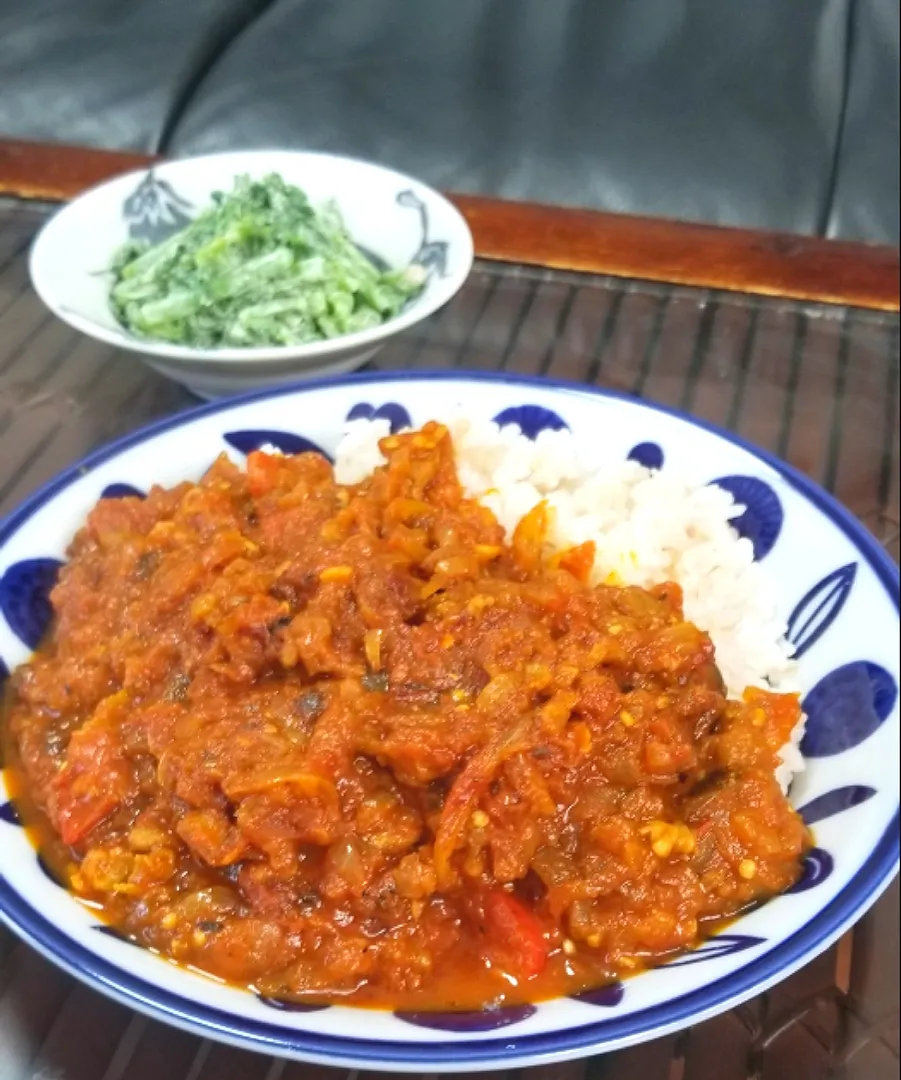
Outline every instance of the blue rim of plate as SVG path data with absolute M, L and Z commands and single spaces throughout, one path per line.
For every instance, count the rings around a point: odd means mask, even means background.
M 139 979 L 74 942 L 35 910 L 0 876 L 0 917 L 44 955 L 84 981 L 119 1000 L 183 1028 L 260 1051 L 344 1065 L 350 1061 L 365 1066 L 488 1067 L 508 1061 L 536 1061 L 580 1054 L 612 1044 L 623 1045 L 674 1030 L 732 1007 L 787 976 L 828 947 L 876 901 L 898 872 L 901 847 L 898 810 L 863 866 L 834 899 L 801 930 L 743 968 L 669 1002 L 615 1018 L 551 1032 L 445 1044 L 366 1039 L 292 1030 L 207 1007 Z M 321 389 L 417 382 L 491 383 L 625 402 L 679 419 L 737 446 L 775 471 L 843 532 L 872 568 L 896 610 L 901 610 L 899 570 L 862 524 L 831 495 L 790 465 L 727 430 L 674 409 L 621 392 L 529 376 L 437 370 L 429 372 L 390 372 L 323 378 L 261 390 L 199 406 L 148 425 L 93 452 L 46 484 L 0 523 L 0 547 L 40 508 L 73 482 L 121 452 L 169 430 L 245 404 Z

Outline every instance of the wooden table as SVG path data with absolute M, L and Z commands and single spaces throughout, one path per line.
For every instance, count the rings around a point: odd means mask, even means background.
M 862 519 L 897 561 L 899 554 L 899 330 L 897 310 L 898 252 L 532 207 L 519 207 L 461 198 L 482 257 L 460 295 L 428 322 L 388 346 L 369 366 L 375 369 L 453 368 L 528 373 L 614 388 L 682 409 L 727 427 L 787 459 L 833 492 Z M 485 1075 L 541 1080 L 883 1080 L 898 1076 L 898 884 L 850 935 L 788 981 L 743 1007 L 684 1033 L 618 1053 L 564 1066 Z M 101 444 L 152 419 L 191 407 L 191 395 L 141 366 L 136 358 L 78 335 L 49 315 L 29 286 L 26 261 L 29 240 L 50 211 L 46 202 L 0 201 L 0 516 L 64 466 Z M 63 975 L 0 927 L 0 1080 L 342 1080 L 340 1071 L 286 1063 L 214 1045 L 133 1014 Z M 68 197 L 86 183 L 140 162 L 103 154 L 64 156 L 0 146 L 0 189 L 49 199 Z

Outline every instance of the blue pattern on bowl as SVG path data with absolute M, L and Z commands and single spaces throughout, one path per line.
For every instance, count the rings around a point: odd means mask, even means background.
M 553 431 L 568 430 L 568 425 L 558 413 L 539 405 L 525 404 L 524 405 L 508 407 L 494 417 L 494 422 L 500 426 L 515 425 L 519 427 L 523 435 L 534 441 L 542 431 L 549 430 Z
M 308 452 L 318 453 L 329 461 L 334 459 L 319 446 L 303 436 L 289 432 L 274 430 L 257 429 L 253 430 L 241 430 L 224 433 L 222 438 L 233 448 L 246 455 L 267 445 L 272 445 L 286 455 L 293 455 Z
M 56 886 L 63 889 L 67 889 L 68 885 L 60 877 L 41 854 L 36 853 L 35 857 L 39 868 L 44 876 L 52 883 Z
M 257 994 L 257 999 L 260 1003 L 283 1012 L 298 1013 L 305 1013 L 320 1012 L 332 1007 L 328 1004 L 316 1004 L 293 1001 Z
M 786 638 L 794 647 L 794 659 L 799 659 L 822 637 L 839 616 L 851 592 L 857 573 L 858 563 L 852 562 L 830 573 L 810 589 L 794 608 L 787 622 Z
M 430 237 L 430 225 L 428 208 L 425 202 L 411 189 L 404 189 L 396 195 L 395 200 L 398 205 L 414 210 L 418 213 L 421 238 L 419 247 L 411 261 L 411 265 L 422 267 L 428 275 L 447 276 L 447 266 L 451 243 L 445 240 L 435 240 Z
M 4 802 L 0 804 L 0 821 L 13 825 L 21 825 L 22 823 L 14 805 L 10 802 Z M 1 658 L 0 661 L 0 693 L 2 693 L 2 687 L 9 675 L 9 670 Z
M 769 484 L 754 476 L 733 475 L 719 478 L 712 483 L 730 493 L 734 500 L 745 508 L 740 515 L 732 519 L 731 524 L 738 533 L 752 543 L 755 559 L 761 561 L 772 550 L 781 532 L 784 520 L 784 510 L 778 497 Z
M 834 867 L 834 859 L 828 852 L 820 848 L 813 848 L 804 855 L 802 874 L 799 880 L 786 891 L 786 895 L 806 892 L 820 885 L 832 874 Z
M 806 757 L 816 758 L 837 755 L 859 745 L 872 735 L 889 717 L 897 700 L 898 688 L 892 676 L 881 666 L 868 661 L 857 661 L 839 667 L 822 678 L 805 697 L 802 707 L 807 716 L 807 727 L 800 749 Z
M 97 932 L 105 936 L 136 948 L 140 947 L 135 941 L 113 926 L 104 924 L 97 924 L 92 928 Z
M 159 178 L 151 168 L 141 180 L 137 188 L 126 198 L 122 207 L 122 215 L 127 225 L 129 236 L 132 240 L 142 240 L 154 245 L 160 243 L 190 224 L 194 216 L 192 204 L 177 192 L 169 182 Z
M 863 785 L 849 785 L 828 792 L 812 800 L 799 809 L 798 813 L 807 825 L 811 826 L 861 804 L 874 797 L 878 793 L 874 788 Z
M 612 1008 L 621 1004 L 625 996 L 625 986 L 620 982 L 614 982 L 601 987 L 587 990 L 571 996 L 573 1000 L 604 1008 Z
M 627 456 L 628 460 L 634 461 L 648 469 L 657 470 L 661 469 L 665 460 L 665 455 L 663 449 L 658 443 L 648 441 L 637 444 L 632 448 Z
M 417 1026 L 442 1031 L 463 1033 L 468 1032 L 484 1032 L 507 1027 L 519 1023 L 535 1014 L 537 1010 L 535 1006 L 527 1005 L 518 1005 L 492 1009 L 454 1012 L 426 1012 L 396 1011 L 394 1015 L 407 1023 Z
M 664 969 L 694 965 L 745 951 L 765 943 L 765 939 L 757 936 L 727 933 L 722 933 L 713 936 L 695 949 L 678 957 L 664 965 Z
M 26 646 L 33 650 L 37 648 L 49 628 L 54 613 L 49 598 L 63 562 L 49 558 L 35 558 L 17 562 L 10 566 L 0 580 L 0 610 L 14 633 Z
M 8 801 L 0 803 L 0 821 L 4 822 L 11 825 L 21 826 L 22 823 L 19 815 L 13 803 Z M 9 670 L 1 658 L 0 661 L 0 694 L 2 694 L 3 684 L 9 676 Z
M 412 428 L 413 424 L 409 413 L 406 408 L 395 402 L 387 402 L 380 406 L 376 407 L 367 402 L 359 402 L 350 409 L 347 415 L 347 421 L 362 420 L 389 420 L 391 434 L 405 429 Z
M 101 494 L 101 498 L 108 499 L 114 499 L 130 497 L 141 498 L 146 498 L 146 493 L 134 486 L 126 483 L 113 483 L 104 488 Z

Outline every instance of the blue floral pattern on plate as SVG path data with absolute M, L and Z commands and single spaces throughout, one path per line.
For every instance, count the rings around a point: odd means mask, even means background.
M 894 708 L 898 695 L 898 688 L 893 677 L 881 666 L 868 661 L 857 661 L 839 667 L 822 678 L 804 698 L 803 708 L 808 720 L 801 750 L 806 757 L 817 758 L 837 755 L 859 745 L 872 735 L 887 719 Z
M 347 421 L 366 420 L 388 420 L 392 435 L 402 430 L 412 428 L 412 422 L 408 409 L 395 402 L 388 402 L 376 407 L 367 402 L 359 402 L 350 409 L 347 415 Z
M 819 886 L 832 874 L 834 867 L 834 859 L 828 852 L 820 848 L 813 848 L 804 855 L 802 874 L 798 881 L 786 891 L 787 895 L 803 893 Z
M 116 499 L 130 497 L 140 498 L 142 499 L 146 497 L 146 493 L 134 486 L 126 483 L 113 483 L 104 488 L 101 494 L 101 498 L 108 499 Z
M 572 995 L 572 999 L 578 1001 L 595 1006 L 605 1008 L 613 1008 L 621 1004 L 625 996 L 625 986 L 620 982 L 614 982 L 609 984 Z
M 59 875 L 49 864 L 41 854 L 36 854 L 37 865 L 46 879 L 59 888 L 66 889 L 68 885 L 60 879 Z
M 50 626 L 53 616 L 50 594 L 56 582 L 62 562 L 51 558 L 35 558 L 13 563 L 0 580 L 0 610 L 15 635 L 32 650 L 37 648 Z
M 750 935 L 727 933 L 721 933 L 710 938 L 697 948 L 676 958 L 664 965 L 663 970 L 698 964 L 739 953 L 766 943 L 764 938 Z
M 778 497 L 769 484 L 756 477 L 740 475 L 720 477 L 712 483 L 728 492 L 736 502 L 744 507 L 741 514 L 731 520 L 731 524 L 740 536 L 749 540 L 753 546 L 755 559 L 761 561 L 773 549 L 781 532 L 784 520 L 784 510 Z
M 857 573 L 857 562 L 852 562 L 830 573 L 810 589 L 798 603 L 789 617 L 785 637 L 794 647 L 794 659 L 799 659 L 825 634 L 839 616 L 851 592 Z
M 263 429 L 241 430 L 224 433 L 222 438 L 233 448 L 246 455 L 268 445 L 274 446 L 287 456 L 309 452 L 315 452 L 332 462 L 331 456 L 315 443 L 303 436 L 291 432 Z
M 508 407 L 494 417 L 494 422 L 501 426 L 514 425 L 518 426 L 524 435 L 533 441 L 541 432 L 546 430 L 555 431 L 568 430 L 569 425 L 558 413 L 543 406 L 528 404 L 518 406 Z
M 95 931 L 109 938 L 137 948 L 138 946 L 136 942 L 113 926 L 103 924 L 99 924 L 92 927 Z
M 535 1006 L 527 1005 L 519 1005 L 493 1009 L 453 1012 L 422 1012 L 398 1011 L 393 1015 L 407 1023 L 421 1027 L 450 1032 L 483 1032 L 500 1029 L 519 1023 L 535 1014 L 537 1010 Z
M 824 793 L 798 809 L 798 813 L 809 827 L 868 801 L 878 793 L 874 788 L 863 785 L 849 785 Z
M 648 469 L 657 470 L 661 469 L 665 460 L 665 454 L 659 443 L 647 441 L 635 445 L 626 456 L 628 460 L 634 461 Z
M 319 1004 L 307 1003 L 282 999 L 258 994 L 257 999 L 260 1003 L 283 1012 L 298 1013 L 305 1013 L 320 1012 L 332 1007 L 327 1004 Z
M 0 802 L 0 821 L 10 825 L 21 826 L 21 819 L 13 803 L 9 801 Z M 4 661 L 0 658 L 0 694 L 2 694 L 4 684 L 10 673 Z

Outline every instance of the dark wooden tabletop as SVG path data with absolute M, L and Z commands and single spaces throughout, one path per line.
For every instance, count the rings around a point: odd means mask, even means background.
M 458 297 L 436 316 L 386 347 L 369 366 L 375 369 L 453 368 L 532 373 L 620 390 L 680 408 L 729 428 L 790 461 L 836 494 L 868 526 L 896 561 L 899 556 L 899 327 L 896 313 L 525 267 L 514 262 L 481 262 Z M 897 884 L 853 932 L 801 972 L 749 1004 L 682 1034 L 584 1062 L 485 1076 L 543 1080 L 885 1080 L 898 1076 L 898 891 Z M 58 471 L 95 447 L 153 419 L 194 405 L 190 394 L 144 367 L 136 356 L 93 342 L 60 323 L 44 309 L 28 283 L 26 249 L 48 211 L 42 204 L 0 202 L 0 517 Z M 269 1059 L 217 1046 L 149 1021 L 79 985 L 0 928 L 0 1080 L 340 1080 L 347 1073 Z

